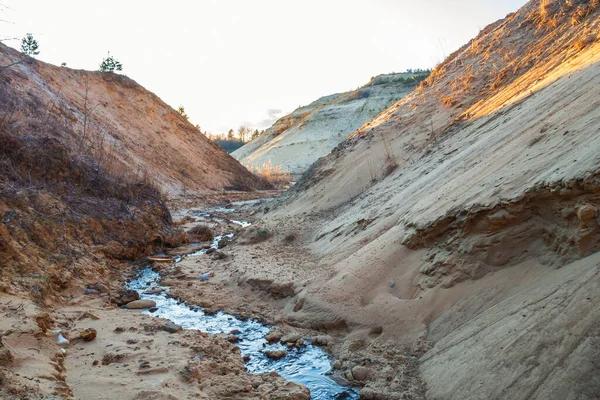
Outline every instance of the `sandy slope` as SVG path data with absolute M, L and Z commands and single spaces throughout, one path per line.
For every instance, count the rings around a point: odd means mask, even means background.
M 82 154 L 92 152 L 105 163 L 111 163 L 111 168 L 124 174 L 146 176 L 171 195 L 178 195 L 184 192 L 219 190 L 228 187 L 240 189 L 267 189 L 267 184 L 251 174 L 236 161 L 211 142 L 187 121 L 155 95 L 124 75 L 85 71 L 55 66 L 28 58 L 21 63 L 2 70 L 0 82 L 0 115 L 3 124 L 9 124 L 11 128 L 29 134 L 59 138 L 67 145 Z M 0 67 L 22 59 L 23 55 L 0 43 Z
M 295 228 L 318 261 L 320 273 L 293 297 L 286 308 L 287 318 L 344 336 L 351 353 L 340 345 L 336 351 L 345 360 L 340 369 L 348 371 L 361 362 L 358 353 L 378 360 L 370 368 L 375 371 L 363 392 L 366 398 L 402 398 L 392 380 L 384 381 L 386 366 L 398 365 L 386 343 L 407 346 L 406 354 L 421 357 L 421 370 L 429 398 L 596 398 L 600 390 L 598 376 L 598 314 L 592 311 L 598 284 L 597 252 L 600 248 L 600 154 L 600 40 L 600 5 L 595 1 L 531 1 L 518 12 L 484 29 L 479 36 L 446 60 L 420 88 L 365 125 L 308 171 L 279 207 L 270 206 L 263 224 L 268 229 Z M 293 263 L 274 266 L 267 265 L 251 274 L 281 276 Z
M 411 78 L 415 74 L 404 73 L 380 75 L 372 79 L 370 83 L 354 91 L 322 97 L 309 105 L 301 107 L 279 120 L 261 136 L 231 154 L 244 165 L 258 167 L 269 162 L 279 166 L 295 175 L 300 175 L 317 159 L 327 154 L 350 134 L 395 102 L 411 91 L 414 85 L 393 80 Z

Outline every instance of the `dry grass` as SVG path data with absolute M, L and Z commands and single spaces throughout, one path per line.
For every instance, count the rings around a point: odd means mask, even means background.
M 389 175 L 397 169 L 398 165 L 396 158 L 394 154 L 390 145 L 384 136 L 382 134 L 382 139 L 384 147 L 385 155 L 385 161 L 383 169 L 383 176 L 385 177 Z
M 248 170 L 257 175 L 265 179 L 271 183 L 277 186 L 282 186 L 287 184 L 292 181 L 292 177 L 289 171 L 284 171 L 281 165 L 275 165 L 269 160 L 268 162 L 258 166 L 246 165 L 245 166 Z
M 579 5 L 571 17 L 571 25 L 574 26 L 579 24 L 599 7 L 600 7 L 600 0 L 592 0 L 585 4 Z
M 573 44 L 573 46 L 576 51 L 580 51 L 586 48 L 592 44 L 600 38 L 600 35 L 599 35 L 595 33 L 591 33 L 584 36 L 578 38 Z
M 295 115 L 292 114 L 281 118 L 281 119 L 276 122 L 273 128 L 273 134 L 276 136 L 280 134 L 294 126 L 301 124 L 304 120 L 304 119 L 312 112 L 308 111 L 303 113 Z
M 446 96 L 442 98 L 442 103 L 443 103 L 445 107 L 450 108 L 454 107 L 457 103 L 456 99 L 451 95 L 450 96 Z

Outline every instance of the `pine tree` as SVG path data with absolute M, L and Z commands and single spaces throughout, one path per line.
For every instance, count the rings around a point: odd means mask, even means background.
M 39 47 L 38 41 L 34 39 L 32 34 L 31 33 L 27 33 L 27 34 L 22 40 L 21 45 L 21 49 L 23 53 L 29 56 L 34 56 L 39 54 L 40 53 L 38 49 Z
M 122 71 L 122 65 L 118 60 L 113 57 L 109 53 L 107 58 L 103 59 L 99 67 L 99 71 L 103 72 L 107 72 Z

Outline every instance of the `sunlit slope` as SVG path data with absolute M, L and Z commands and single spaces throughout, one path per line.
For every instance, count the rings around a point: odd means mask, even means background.
M 365 336 L 365 340 L 383 341 L 390 339 L 417 346 L 425 352 L 420 364 L 430 398 L 504 398 L 508 399 L 593 398 L 600 390 L 596 378 L 600 316 L 593 307 L 599 294 L 600 206 L 600 4 L 596 1 L 531 1 L 516 13 L 488 27 L 438 67 L 419 88 L 369 122 L 309 170 L 269 218 L 309 220 L 313 230 L 310 248 L 334 269 L 328 282 L 315 282 L 298 297 L 304 297 L 302 311 L 289 313 L 289 317 L 317 324 L 323 321 L 341 321 L 352 329 L 382 327 L 381 337 Z

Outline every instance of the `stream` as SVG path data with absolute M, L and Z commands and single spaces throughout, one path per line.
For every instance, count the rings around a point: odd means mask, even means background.
M 236 335 L 240 340 L 236 345 L 240 348 L 242 356 L 249 356 L 246 366 L 249 373 L 266 373 L 275 371 L 288 380 L 303 384 L 311 390 L 311 399 L 317 400 L 348 399 L 359 399 L 359 392 L 355 388 L 344 386 L 331 379 L 331 359 L 327 353 L 319 347 L 311 345 L 308 339 L 306 347 L 289 349 L 278 343 L 269 345 L 264 338 L 272 327 L 251 319 L 243 321 L 235 316 L 222 312 L 211 315 L 205 314 L 202 308 L 180 303 L 168 295 L 169 287 L 160 286 L 160 274 L 152 270 L 151 265 L 140 271 L 138 276 L 127 283 L 125 288 L 136 290 L 141 298 L 155 301 L 158 310 L 151 314 L 148 310 L 143 311 L 144 314 L 167 319 L 185 329 L 199 330 L 212 334 L 228 333 L 234 330 L 240 331 Z M 286 349 L 289 355 L 279 360 L 271 360 L 262 352 L 266 350 L 278 350 Z M 144 294 L 146 290 L 155 287 L 163 288 L 163 292 L 159 294 Z M 233 233 L 215 237 L 211 245 L 215 249 L 219 240 L 224 237 L 232 238 Z M 207 250 L 200 250 L 186 257 L 202 256 Z M 245 228 L 249 223 L 242 221 L 234 221 Z M 175 261 L 181 261 L 179 256 Z

